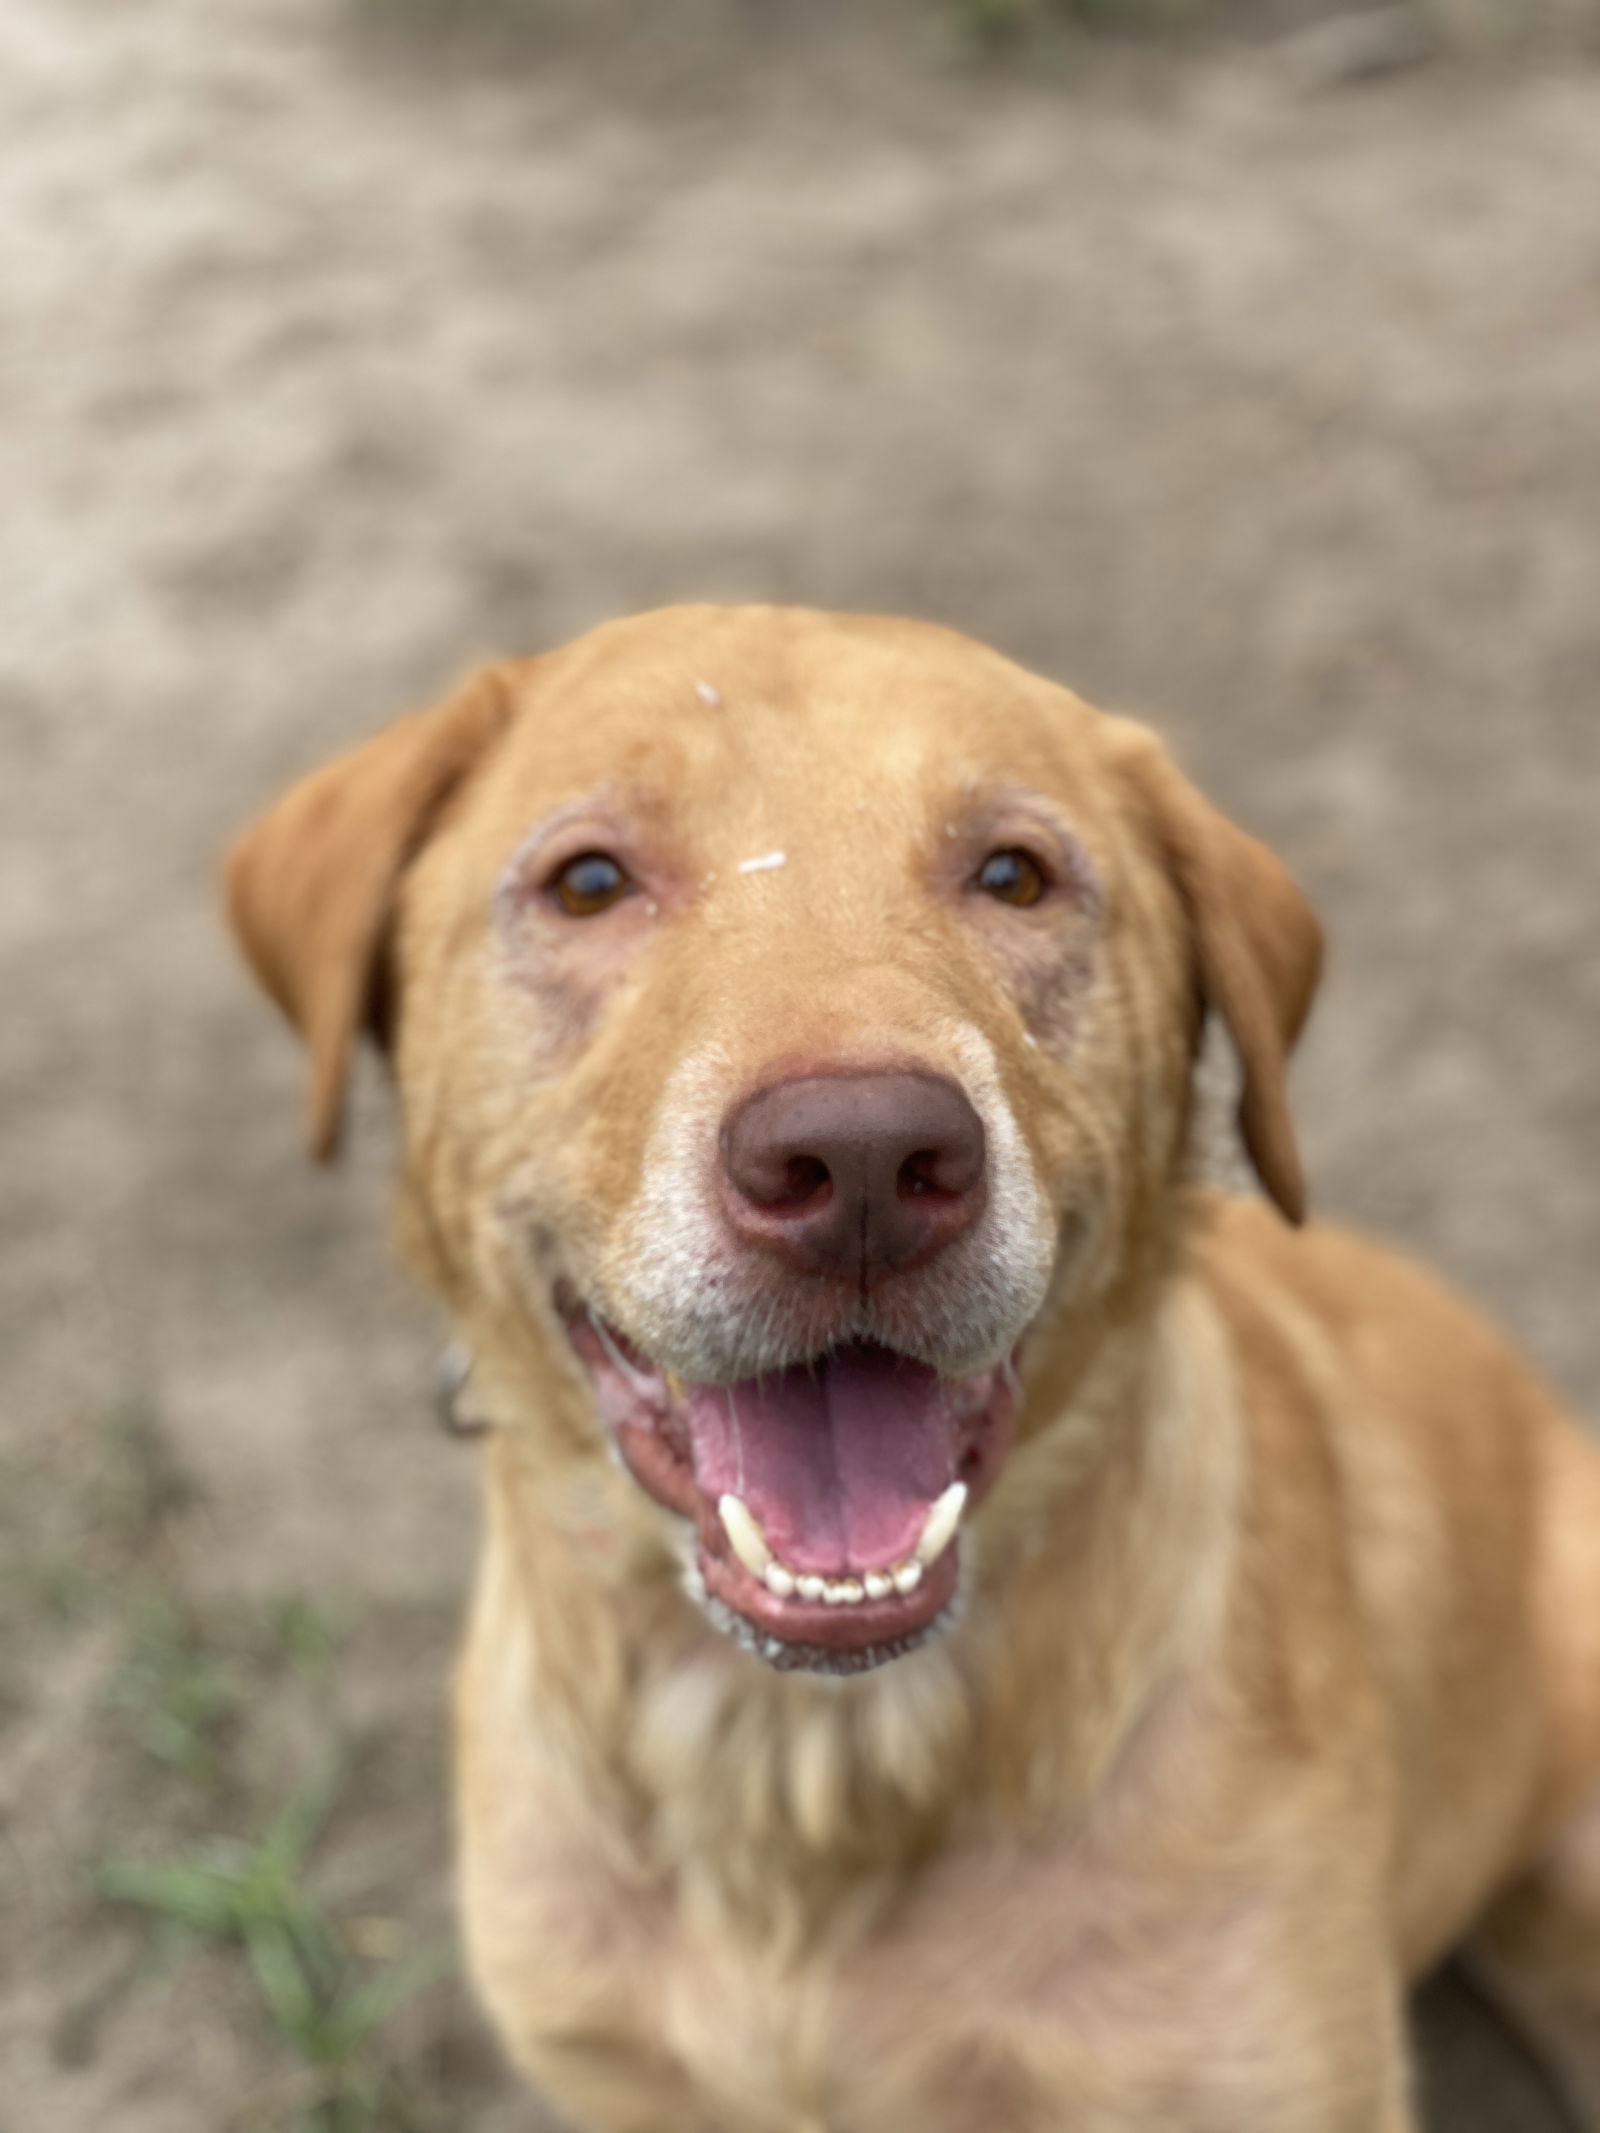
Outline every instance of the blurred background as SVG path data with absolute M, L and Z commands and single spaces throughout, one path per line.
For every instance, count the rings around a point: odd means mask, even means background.
M 427 1390 L 439 1329 L 386 1260 L 381 1209 L 390 1129 L 374 1071 L 339 1173 L 300 1160 L 300 1060 L 222 939 L 212 891 L 219 847 L 283 782 L 494 653 L 537 649 L 617 612 L 682 597 L 772 597 L 939 617 L 1163 727 L 1212 794 L 1291 857 L 1330 924 L 1333 970 L 1296 1082 L 1319 1205 L 1425 1253 L 1510 1324 L 1572 1398 L 1600 1418 L 1600 949 L 1600 38 L 1578 0 L 1424 0 L 1347 16 L 1311 0 L 654 0 L 142 0 L 5 0 L 0 12 L 0 1294 L 0 2124 L 10 2133 L 537 2129 L 458 1982 L 450 1927 L 442 1698 L 475 1529 L 474 1456 L 433 1427 Z M 1423 2003 L 1437 2128 L 1554 2128 L 1533 2072 L 1446 1986 Z

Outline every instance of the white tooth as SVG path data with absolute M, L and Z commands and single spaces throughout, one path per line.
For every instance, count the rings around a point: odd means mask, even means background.
M 719 1497 L 718 1512 L 735 1555 L 754 1578 L 761 1578 L 773 1557 L 757 1520 L 740 1498 L 730 1493 Z
M 657 1388 L 658 1381 L 655 1376 L 642 1371 L 625 1356 L 608 1326 L 590 1307 L 586 1307 L 590 1323 L 612 1365 L 637 1392 L 651 1395 Z
M 847 1603 L 849 1596 L 847 1588 L 847 1581 L 837 1581 L 829 1580 L 824 1582 L 823 1595 L 825 1603 L 831 1606 L 839 1606 Z
M 932 1507 L 914 1552 L 916 1559 L 926 1567 L 936 1561 L 953 1539 L 966 1503 L 968 1492 L 966 1484 L 958 1482 L 951 1484 Z
M 892 1577 L 880 1572 L 869 1572 L 864 1576 L 863 1583 L 866 1596 L 873 1600 L 880 1600 L 889 1596 L 894 1587 Z
M 862 1601 L 864 1594 L 861 1582 L 853 1577 L 841 1581 L 840 1590 L 844 1604 L 857 1604 Z
M 914 1559 L 896 1566 L 892 1573 L 894 1588 L 902 1596 L 907 1596 L 916 1589 L 921 1580 L 923 1572 L 921 1563 Z
M 774 1559 L 767 1562 L 761 1574 L 762 1579 L 768 1590 L 781 1599 L 786 1599 L 794 1595 L 797 1579 L 788 1569 Z
M 802 1574 L 797 1581 L 797 1589 L 800 1599 L 813 1603 L 826 1598 L 826 1581 L 816 1574 Z

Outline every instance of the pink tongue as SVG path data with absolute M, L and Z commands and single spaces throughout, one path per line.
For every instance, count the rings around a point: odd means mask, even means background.
M 871 1346 L 850 1346 L 819 1362 L 724 1388 L 693 1388 L 686 1408 L 697 1484 L 714 1502 L 722 1493 L 737 1493 L 755 1515 L 776 1555 L 793 1568 L 823 1572 L 880 1567 L 908 1555 L 919 1537 L 930 1506 L 954 1478 L 956 1430 L 946 1385 L 931 1368 Z

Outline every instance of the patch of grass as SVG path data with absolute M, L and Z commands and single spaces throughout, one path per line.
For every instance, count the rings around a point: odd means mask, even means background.
M 989 53 L 1017 44 L 1053 12 L 1045 0 L 947 0 L 945 20 L 958 45 L 975 53 Z
M 1217 9 L 1217 0 L 925 0 L 926 17 L 937 40 L 972 61 L 1068 41 L 1075 31 L 1099 28 L 1149 28 L 1189 22 Z M 537 50 L 574 32 L 595 31 L 595 22 L 586 19 L 587 0 L 344 0 L 355 21 L 369 31 L 393 30 L 458 48 L 484 44 L 494 50 Z M 756 18 L 728 8 L 718 31 L 713 11 L 711 34 L 731 45 L 744 40 Z M 705 9 L 683 31 L 691 43 L 708 35 Z M 916 35 L 914 14 L 908 32 Z
M 340 1629 L 328 1612 L 302 1595 L 289 1594 L 268 1605 L 267 1619 L 270 1632 L 281 1654 L 305 1682 L 315 1687 L 324 1687 L 330 1682 L 339 1646 Z
M 371 1772 L 358 1783 L 338 1706 L 336 1664 L 340 1633 L 325 1611 L 299 1594 L 270 1601 L 192 1602 L 177 1577 L 132 1581 L 126 1652 L 106 1699 L 122 1726 L 125 1795 L 139 1791 L 127 1750 L 170 1780 L 146 1805 L 145 1856 L 105 1860 L 92 1875 L 98 1897 L 143 1918 L 162 1968 L 209 1948 L 236 1963 L 289 2068 L 230 2128 L 294 2128 L 299 2133 L 414 2133 L 443 2122 L 421 2099 L 393 2019 L 414 1995 L 453 1969 L 453 1951 L 443 1943 L 408 1954 L 409 1930 L 400 1917 L 372 1914 L 372 1859 L 350 1854 L 348 1839 L 325 1860 L 319 1857 L 331 1816 L 350 1784 L 353 1835 L 372 1815 Z M 379 1857 L 380 1882 L 393 1862 Z
M 261 1597 L 196 1582 L 211 1538 L 193 1514 L 202 1501 L 151 1400 L 132 1398 L 76 1417 L 0 1461 L 0 1725 L 26 1724 L 53 1708 L 51 1763 L 31 1781 L 40 1798 L 60 1773 L 59 1865 L 80 1861 L 76 1904 L 59 1900 L 74 1883 L 22 1888 L 19 1933 L 74 1934 L 77 1957 L 63 1962 L 50 2048 L 62 2066 L 94 2063 L 116 2018 L 179 1961 L 188 2016 L 207 2028 L 238 2027 L 231 2049 L 257 2076 L 212 2119 L 219 2133 L 427 2133 L 459 2124 L 463 2098 L 494 2088 L 495 2065 L 448 1994 L 414 2010 L 413 1997 L 455 1966 L 443 1919 L 436 1790 L 422 1807 L 416 1773 L 427 1757 L 393 1748 L 408 1722 L 389 1713 L 358 1737 L 341 1697 L 339 1659 L 348 1623 L 300 1593 Z M 174 2093 L 215 2096 L 204 2075 L 174 2066 Z
M 226 1732 L 238 1713 L 243 1691 L 238 1671 L 203 1634 L 190 1613 L 167 1590 L 158 1589 L 139 1596 L 133 1608 L 128 1653 L 110 1686 L 107 1705 L 125 1719 L 142 1749 L 156 1761 L 197 1782 L 212 1782 L 217 1775 Z
M 998 56 L 1050 38 L 1067 39 L 1075 32 L 1106 30 L 1154 31 L 1195 25 L 1214 9 L 1213 0 L 944 0 L 943 21 L 957 49 L 975 58 Z
M 199 1788 L 226 1789 L 235 1776 L 232 1752 L 253 1704 L 287 1674 L 320 1697 L 331 1687 L 339 1631 L 327 1613 L 299 1594 L 264 1601 L 211 1601 L 203 1609 L 188 1599 L 176 1579 L 133 1573 L 126 1581 L 120 1600 L 127 1624 L 125 1651 L 110 1680 L 105 1703 L 146 1756 Z
M 297 1787 L 255 1843 L 218 1841 L 188 1856 L 157 1862 L 111 1862 L 96 1877 L 106 1900 L 136 1909 L 178 1941 L 223 1943 L 243 1954 L 267 2020 L 308 2074 L 297 2124 L 307 2133 L 367 2133 L 372 2127 L 406 2125 L 405 2106 L 386 2063 L 382 2031 L 404 2002 L 449 1970 L 449 1953 L 437 1949 L 375 1968 L 355 1955 L 350 1937 L 307 1878 L 312 1859 L 343 1780 L 341 1762 L 335 1758 Z

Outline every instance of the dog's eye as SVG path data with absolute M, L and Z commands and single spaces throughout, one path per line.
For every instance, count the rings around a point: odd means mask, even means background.
M 1044 870 L 1029 853 L 1020 849 L 1007 849 L 993 853 L 984 861 L 975 878 L 975 885 L 985 893 L 1014 907 L 1025 908 L 1036 904 L 1045 894 L 1048 885 Z
M 555 876 L 551 884 L 551 891 L 563 912 L 577 918 L 597 915 L 620 901 L 633 887 L 631 879 L 619 862 L 604 852 L 586 852 L 568 861 Z

